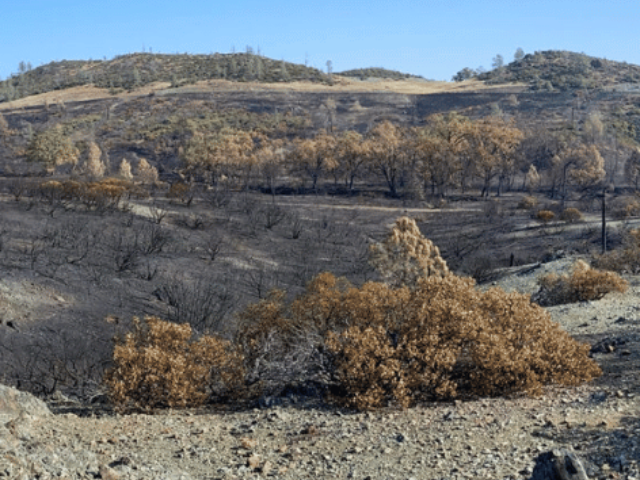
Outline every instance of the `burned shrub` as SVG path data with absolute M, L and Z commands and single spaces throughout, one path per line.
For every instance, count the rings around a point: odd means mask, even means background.
M 390 404 L 407 406 L 423 399 L 441 399 L 472 394 L 493 396 L 522 392 L 533 394 L 539 393 L 543 385 L 551 383 L 571 385 L 592 379 L 600 374 L 599 367 L 588 358 L 589 345 L 580 345 L 558 326 L 541 307 L 531 303 L 528 296 L 504 291 L 496 288 L 483 292 L 476 290 L 473 280 L 448 275 L 421 279 L 414 290 L 403 288 L 378 291 L 396 299 L 396 308 L 368 317 L 384 320 L 353 325 L 341 332 L 330 332 L 327 338 L 327 347 L 333 354 L 333 366 L 338 385 L 332 398 L 342 404 L 359 409 L 375 408 Z M 365 285 L 364 290 L 374 287 Z
M 541 210 L 535 213 L 535 219 L 544 224 L 551 222 L 555 217 L 555 213 L 549 210 Z
M 594 266 L 606 270 L 622 273 L 637 274 L 640 270 L 640 229 L 633 229 L 626 232 L 622 235 L 622 246 L 617 249 L 595 257 L 594 262 Z
M 583 216 L 581 212 L 576 208 L 570 207 L 563 210 L 560 216 L 560 220 L 561 220 L 567 223 L 576 223 L 582 220 Z
M 188 280 L 183 278 L 165 282 L 159 289 L 158 294 L 168 305 L 168 319 L 173 322 L 180 323 L 187 323 L 200 332 L 209 331 L 220 331 L 222 327 L 222 322 L 226 315 L 235 307 L 236 297 L 225 285 L 220 279 L 212 277 L 203 277 L 193 280 Z

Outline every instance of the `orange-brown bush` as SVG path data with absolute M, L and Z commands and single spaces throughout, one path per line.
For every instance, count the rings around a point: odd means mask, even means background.
M 370 253 L 371 263 L 380 273 L 390 285 L 397 286 L 405 285 L 410 286 L 415 285 L 418 279 L 432 275 L 443 276 L 449 273 L 447 265 L 440 255 L 439 249 L 429 240 L 423 237 L 415 221 L 407 217 L 400 217 L 396 222 L 389 235 L 382 243 L 372 245 Z
M 149 194 L 145 189 L 131 182 L 113 178 L 107 178 L 102 180 L 90 182 L 71 180 L 58 181 L 52 180 L 40 183 L 37 189 L 39 195 L 49 203 L 57 201 L 72 202 L 80 202 L 87 208 L 91 210 L 102 210 L 110 208 L 117 208 L 123 198 L 130 197 L 143 198 Z
M 576 208 L 571 207 L 565 209 L 561 214 L 560 219 L 565 222 L 570 223 L 575 223 L 581 221 L 583 217 L 581 211 Z
M 543 223 L 547 223 L 551 221 L 555 218 L 555 213 L 549 210 L 541 210 L 537 212 L 536 213 L 535 218 L 539 221 Z
M 329 399 L 340 404 L 358 409 L 370 409 L 392 404 L 405 407 L 420 400 L 449 398 L 463 395 L 501 395 L 517 392 L 538 393 L 543 385 L 551 383 L 571 385 L 590 380 L 601 373 L 599 369 L 588 357 L 589 346 L 579 344 L 551 320 L 546 310 L 531 302 L 528 296 L 494 289 L 484 292 L 476 290 L 474 280 L 450 274 L 419 279 L 414 286 L 393 287 L 377 282 L 370 282 L 358 288 L 328 273 L 323 273 L 310 282 L 305 293 L 287 305 L 282 292 L 247 308 L 241 315 L 244 325 L 238 339 L 257 379 L 261 374 L 254 366 L 278 363 L 291 368 L 297 352 L 304 351 L 308 362 L 318 371 L 324 368 L 331 379 Z
M 613 272 L 593 269 L 583 260 L 578 260 L 573 264 L 571 275 L 558 275 L 554 273 L 547 274 L 539 279 L 540 290 L 534 296 L 534 300 L 541 305 L 553 305 L 583 301 L 598 300 L 608 293 L 615 291 L 625 292 L 629 284 L 617 274 Z
M 276 291 L 269 298 L 247 308 L 239 317 L 242 326 L 237 339 L 249 363 L 246 368 L 258 379 L 269 365 L 286 365 L 290 370 L 296 359 L 305 358 L 305 366 L 330 375 L 329 398 L 338 403 L 358 409 L 370 409 L 392 404 L 406 407 L 422 399 L 439 399 L 465 395 L 499 395 L 517 392 L 538 393 L 545 384 L 553 383 L 573 385 L 600 375 L 600 369 L 587 355 L 590 347 L 577 342 L 550 320 L 549 314 L 526 295 L 505 292 L 497 288 L 484 292 L 477 290 L 473 279 L 458 277 L 450 273 L 437 248 L 421 235 L 414 221 L 404 217 L 399 219 L 386 241 L 372 248 L 372 262 L 390 283 L 369 282 L 358 288 L 328 273 L 320 274 L 308 284 L 306 292 L 287 305 L 284 292 Z M 279 381 L 293 379 L 289 370 Z M 580 286 L 589 282 L 584 278 Z
M 517 206 L 518 209 L 530 210 L 534 208 L 538 205 L 538 200 L 536 197 L 532 196 L 525 196 L 520 199 L 520 200 Z
M 158 407 L 183 407 L 196 406 L 227 392 L 239 392 L 243 379 L 242 357 L 230 342 L 211 336 L 203 336 L 193 341 L 191 327 L 187 324 L 177 324 L 164 321 L 156 317 L 146 317 L 143 323 L 135 317 L 132 331 L 116 341 L 113 357 L 114 367 L 107 372 L 104 380 L 112 400 L 119 410 L 151 410 Z
M 516 392 L 539 393 L 544 384 L 554 383 L 571 385 L 590 380 L 600 374 L 600 369 L 588 356 L 589 346 L 578 343 L 552 321 L 543 308 L 531 303 L 527 295 L 506 292 L 497 288 L 484 292 L 476 290 L 473 280 L 449 275 L 421 279 L 413 291 L 405 287 L 394 289 L 370 283 L 350 295 L 366 303 L 365 308 L 371 312 L 381 305 L 389 306 L 369 315 L 366 322 L 356 323 L 340 332 L 328 332 L 326 346 L 333 354 L 334 373 L 338 384 L 333 398 L 340 403 L 359 409 L 377 408 L 391 403 L 406 407 L 419 399 L 439 399 L 471 394 L 486 395 L 502 395 Z M 372 290 L 379 301 L 371 303 Z
M 594 266 L 606 270 L 635 274 L 640 273 L 640 229 L 632 229 L 623 235 L 621 248 L 596 256 L 594 260 Z

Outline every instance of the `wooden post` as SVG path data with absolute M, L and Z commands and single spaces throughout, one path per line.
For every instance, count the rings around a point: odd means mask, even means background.
M 602 254 L 605 254 L 607 250 L 606 221 L 606 186 L 602 193 L 602 235 Z

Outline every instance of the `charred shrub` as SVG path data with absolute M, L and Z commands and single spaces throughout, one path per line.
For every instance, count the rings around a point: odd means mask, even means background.
M 640 270 L 640 229 L 632 229 L 622 235 L 622 244 L 620 248 L 595 257 L 594 262 L 595 266 L 602 269 L 622 273 L 637 274 Z
M 541 210 L 535 213 L 535 219 L 544 224 L 551 222 L 555 217 L 555 213 L 549 210 Z
M 372 281 L 359 288 L 324 272 L 309 284 L 305 293 L 287 305 L 282 293 L 249 307 L 242 316 L 251 326 L 240 335 L 239 342 L 249 364 L 247 368 L 257 381 L 278 365 L 294 368 L 286 359 L 303 358 L 298 353 L 305 344 L 305 359 L 328 380 L 328 398 L 338 404 L 358 409 L 369 409 L 392 405 L 406 407 L 422 400 L 444 399 L 469 395 L 506 395 L 516 392 L 539 393 L 543 385 L 553 383 L 571 385 L 590 380 L 600 374 L 599 368 L 588 356 L 589 346 L 579 344 L 557 326 L 540 306 L 531 303 L 528 296 L 495 289 L 484 292 L 476 290 L 474 280 L 450 274 L 419 279 L 414 287 L 393 287 Z M 279 380 L 287 382 L 293 379 L 291 370 Z M 304 375 L 305 368 L 298 368 L 297 373 Z

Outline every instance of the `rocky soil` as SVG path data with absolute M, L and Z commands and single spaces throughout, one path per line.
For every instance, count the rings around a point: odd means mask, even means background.
M 140 479 L 248 479 L 252 478 L 317 479 L 525 479 L 535 477 L 536 459 L 556 447 L 572 448 L 583 462 L 589 478 L 640 479 L 640 278 L 631 277 L 628 293 L 611 295 L 599 301 L 549 308 L 554 320 L 582 341 L 591 342 L 593 355 L 605 372 L 602 377 L 583 387 L 564 389 L 549 387 L 540 398 L 481 399 L 422 405 L 405 411 L 394 410 L 360 413 L 337 410 L 305 398 L 291 397 L 275 406 L 238 411 L 222 410 L 163 411 L 155 415 L 118 415 L 82 408 L 59 396 L 50 402 L 51 415 L 37 401 L 13 398 L 0 404 L 6 426 L 0 428 L 0 478 L 35 479 L 65 478 Z M 496 282 L 506 289 L 533 292 L 536 277 L 549 270 L 564 271 L 571 262 L 564 258 L 529 271 L 522 268 Z

